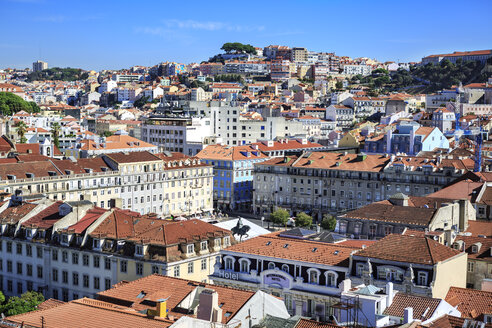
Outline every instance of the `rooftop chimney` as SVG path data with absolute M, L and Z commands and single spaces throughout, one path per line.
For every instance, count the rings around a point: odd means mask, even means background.
M 219 306 L 218 301 L 218 294 L 215 290 L 209 289 L 203 289 L 199 296 L 199 302 L 197 314 L 197 319 L 205 320 L 211 322 L 221 322 L 222 318 L 222 310 Z
M 412 307 L 408 307 L 404 309 L 404 324 L 407 324 L 413 321 L 413 309 Z
M 349 279 L 344 279 L 339 285 L 340 292 L 347 292 L 351 287 L 351 280 Z
M 392 282 L 388 282 L 386 285 L 387 303 L 387 307 L 388 307 L 392 304 L 394 295 L 393 294 L 393 284 Z

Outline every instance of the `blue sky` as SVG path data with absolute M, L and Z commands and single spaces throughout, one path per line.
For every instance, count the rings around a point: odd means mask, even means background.
M 186 1 L 154 1 L 64 0 L 0 0 L 0 28 L 3 32 L 0 41 L 0 67 L 30 67 L 32 62 L 38 59 L 47 61 L 50 66 L 77 67 L 96 70 L 125 68 L 134 65 L 153 65 L 161 61 L 198 62 L 216 54 L 224 42 L 240 42 L 262 47 L 272 44 L 306 47 L 310 50 L 332 52 L 353 57 L 365 56 L 382 60 L 416 61 L 425 55 L 460 50 L 492 49 L 492 0 L 442 1 L 433 0 L 359 1 L 342 0 L 224 1 Z

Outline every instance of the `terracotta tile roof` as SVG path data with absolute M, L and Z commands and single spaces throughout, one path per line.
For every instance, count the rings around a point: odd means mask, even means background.
M 386 315 L 404 318 L 404 309 L 408 307 L 413 307 L 413 318 L 419 320 L 424 321 L 430 318 L 434 313 L 441 301 L 441 299 L 433 298 L 422 296 L 412 295 L 398 292 L 395 296 L 391 305 L 384 310 L 383 314 Z
M 454 287 L 451 287 L 448 292 L 445 299 L 449 304 L 457 308 L 463 318 L 467 318 L 483 320 L 483 314 L 492 314 L 492 292 L 470 289 Z
M 468 255 L 468 259 L 480 260 L 492 263 L 492 256 L 491 252 L 492 246 L 492 238 L 487 238 L 475 236 L 470 236 L 458 235 L 455 240 L 455 242 L 460 240 L 464 242 L 465 246 L 465 251 Z M 478 250 L 475 254 L 473 251 L 473 245 L 478 246 Z
M 123 164 L 126 163 L 130 163 L 152 161 L 160 161 L 161 159 L 155 155 L 147 151 L 143 151 L 143 152 L 115 153 L 107 154 L 104 156 L 108 157 L 117 163 Z
M 48 229 L 52 227 L 54 223 L 55 223 L 63 217 L 59 213 L 59 206 L 64 203 L 61 201 L 57 201 L 40 212 L 22 223 L 22 226 L 27 227 L 34 227 L 44 229 Z
M 155 245 L 172 245 L 182 243 L 187 243 L 196 241 L 206 239 L 210 236 L 223 236 L 230 235 L 230 231 L 215 226 L 200 220 L 174 221 L 170 221 L 143 217 L 139 214 L 135 212 L 126 212 L 116 208 L 90 235 L 93 236 L 117 239 L 127 239 Z
M 269 147 L 267 142 L 259 142 L 251 144 L 257 146 L 260 151 L 266 151 L 287 150 L 291 150 L 307 148 L 319 147 L 323 147 L 320 143 L 309 142 L 309 141 L 304 144 L 298 140 L 284 140 L 280 141 L 273 141 L 273 146 Z
M 492 222 L 487 220 L 478 220 L 474 221 L 468 221 L 468 227 L 465 232 L 468 232 L 472 234 L 472 236 L 477 236 L 481 235 L 485 236 L 489 238 L 492 238 Z
M 108 211 L 98 207 L 94 207 L 94 208 L 89 209 L 83 217 L 76 223 L 72 225 L 65 229 L 69 232 L 80 234 L 84 232 L 91 224 L 99 218 L 105 213 Z
M 488 185 L 486 185 L 483 193 L 477 202 L 477 204 L 488 205 L 492 205 L 492 186 Z
M 439 262 L 453 257 L 461 253 L 459 251 L 445 246 L 429 238 L 419 236 L 415 236 L 394 234 L 390 234 L 372 245 L 356 253 L 355 255 L 392 261 L 397 261 L 428 265 L 433 265 Z
M 442 198 L 423 196 L 424 197 L 418 196 L 408 196 L 408 206 L 412 207 L 423 208 L 440 208 L 442 204 L 447 203 L 451 203 L 455 200 L 454 199 L 448 198 Z M 390 202 L 391 196 L 390 199 L 377 202 L 377 204 L 381 204 L 392 205 L 391 200 Z
M 51 298 L 50 298 L 37 306 L 37 310 L 44 310 L 58 306 L 62 304 L 65 304 L 65 302 Z
M 209 145 L 195 156 L 202 159 L 217 160 L 241 160 L 264 159 L 269 157 L 258 150 L 249 145 L 239 146 L 212 145 L 211 145 Z
M 250 239 L 227 248 L 226 250 L 233 252 L 258 255 L 273 258 L 278 258 L 294 260 L 318 264 L 322 264 L 348 267 L 350 254 L 359 248 L 307 240 L 299 240 L 287 238 L 280 238 L 276 236 L 264 235 Z
M 348 212 L 340 216 L 340 219 L 347 218 L 394 223 L 423 226 L 427 227 L 431 222 L 437 209 L 424 207 L 420 208 L 409 206 L 399 206 L 390 204 L 378 203 L 372 203 L 357 209 Z
M 0 213 L 0 223 L 15 224 L 38 206 L 37 204 L 27 203 L 23 203 L 23 204 L 6 208 L 3 212 Z
M 114 209 L 112 213 L 92 231 L 91 236 L 100 236 L 108 238 L 121 239 L 129 238 L 134 236 L 137 229 L 139 229 L 142 224 L 140 219 L 141 215 L 137 212 L 127 211 L 119 209 Z
M 35 154 L 27 154 L 25 155 L 18 155 L 14 158 L 16 158 L 18 162 L 32 162 L 45 161 L 54 160 L 51 158 L 43 155 Z
M 342 327 L 334 324 L 324 323 L 316 321 L 303 318 L 301 318 L 295 326 L 295 328 L 340 328 Z
M 23 179 L 27 178 L 27 173 L 32 173 L 36 177 L 48 176 L 50 174 L 47 172 L 55 172 L 58 174 L 60 173 L 53 163 L 49 161 L 43 161 L 41 162 L 17 163 L 8 163 L 0 164 L 0 179 L 6 180 L 8 175 L 12 175 L 16 177 L 16 179 Z
M 133 137 L 126 135 L 113 135 L 106 138 L 105 146 L 103 143 L 96 142 L 93 140 L 86 139 L 81 141 L 81 150 L 95 150 L 106 149 L 110 150 L 121 149 L 130 149 L 141 148 L 156 147 L 156 146 Z
M 428 195 L 428 197 L 437 198 L 460 199 L 467 199 L 474 203 L 483 184 L 482 182 L 474 182 L 467 180 L 463 180 L 448 186 L 438 191 Z
M 463 318 L 452 316 L 446 314 L 446 315 L 443 316 L 437 319 L 431 323 L 425 326 L 419 324 L 419 328 L 424 328 L 422 327 L 429 328 L 463 328 L 464 326 L 465 318 Z M 492 324 L 485 324 L 483 328 L 492 328 Z
M 56 328 L 64 328 L 68 325 L 72 328 L 85 328 L 89 327 L 94 328 L 101 327 L 110 328 L 133 327 L 160 328 L 166 328 L 173 324 L 172 321 L 154 317 L 148 317 L 147 315 L 139 313 L 131 309 L 101 301 L 84 298 L 43 309 L 9 317 L 6 321 L 37 328 L 45 327 Z
M 335 170 L 376 172 L 382 172 L 384 168 L 389 162 L 391 159 L 381 155 L 367 155 L 364 160 L 359 160 L 357 154 L 349 154 L 345 155 L 340 153 L 322 152 L 305 153 L 301 159 L 297 156 L 289 156 L 281 158 L 274 158 L 255 165 L 270 165 L 305 168 L 319 168 Z
M 28 143 L 21 144 L 23 143 L 18 143 L 14 145 L 18 153 L 25 154 L 35 154 L 39 155 L 40 153 L 40 147 L 39 143 L 27 144 Z
M 126 304 L 138 311 L 153 308 L 153 306 L 147 305 L 149 300 L 154 302 L 158 299 L 163 298 L 168 298 L 167 305 L 170 314 L 179 317 L 183 315 L 177 307 L 183 299 L 199 286 L 215 290 L 218 294 L 218 300 L 219 304 L 223 304 L 221 308 L 223 313 L 222 323 L 226 323 L 235 316 L 235 315 L 254 294 L 255 292 L 236 289 L 186 280 L 177 278 L 155 274 L 126 283 L 117 285 L 110 289 L 99 293 L 97 298 L 104 301 L 119 304 Z M 144 297 L 139 298 L 138 296 L 144 294 Z M 226 317 L 227 311 L 231 314 Z

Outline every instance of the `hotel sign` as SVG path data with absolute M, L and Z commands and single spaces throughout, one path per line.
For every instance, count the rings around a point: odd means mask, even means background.
M 231 272 L 222 270 L 219 270 L 218 275 L 221 278 L 235 280 L 239 280 L 239 274 L 235 272 Z

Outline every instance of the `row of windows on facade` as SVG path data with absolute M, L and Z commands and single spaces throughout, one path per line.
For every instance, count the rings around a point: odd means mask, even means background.
M 193 274 L 194 272 L 195 263 L 192 261 L 187 263 L 187 273 L 189 274 Z M 173 273 L 174 277 L 180 277 L 181 274 L 180 265 L 176 265 L 173 269 Z M 203 271 L 207 270 L 207 259 L 202 259 L 200 262 L 200 270 Z
M 411 193 L 411 185 L 404 185 L 404 189 L 400 184 L 394 186 L 396 192 L 404 192 Z M 304 193 L 308 195 L 312 195 L 312 189 L 308 188 L 300 187 L 299 189 L 296 187 L 292 187 L 292 192 L 297 192 Z M 354 192 L 349 190 L 350 191 L 339 190 L 339 196 L 342 197 L 354 198 Z M 315 188 L 313 193 L 316 195 L 321 195 L 321 190 L 323 196 L 328 196 L 330 191 L 329 189 L 324 189 L 320 190 Z M 259 184 L 258 189 L 266 190 L 271 188 L 271 184 L 265 183 L 267 184 Z M 337 190 L 331 189 L 331 197 L 337 197 Z M 387 184 L 385 190 L 391 192 L 393 185 Z M 358 199 L 362 199 L 363 193 L 360 191 L 356 193 Z M 366 200 L 371 200 L 371 192 L 366 192 Z M 414 192 L 417 193 L 419 192 L 419 186 L 413 186 Z M 371 189 L 373 185 L 367 182 L 366 187 Z M 360 182 L 356 184 L 358 188 L 362 188 L 362 184 Z M 290 188 L 291 187 L 287 186 L 285 191 L 288 193 L 290 192 Z M 425 186 L 425 193 L 429 193 L 429 188 Z M 379 184 L 375 182 L 374 187 L 379 189 Z M 283 186 L 279 186 L 279 191 L 283 191 Z M 341 187 L 345 186 L 344 182 L 341 180 Z M 439 189 L 435 186 L 434 191 L 436 191 Z M 384 189 L 384 184 L 380 186 Z M 375 194 L 378 195 L 377 191 Z
M 321 273 L 319 269 L 314 268 L 310 268 L 306 270 L 308 274 L 308 279 L 307 283 L 314 284 L 319 284 Z M 336 287 L 338 277 L 338 273 L 331 271 L 325 271 L 326 282 L 326 286 L 332 287 Z M 250 269 L 251 262 L 249 259 L 241 258 L 239 261 L 239 272 L 250 274 Z M 227 256 L 224 259 L 224 269 L 228 271 L 234 271 L 234 267 L 235 259 L 231 257 Z M 282 271 L 290 275 L 290 267 L 286 264 L 282 264 L 280 268 Z M 272 262 L 268 262 L 267 266 L 268 270 L 275 270 L 277 267 L 276 263 Z
M 17 282 L 17 288 L 16 292 L 19 296 L 26 291 L 34 291 L 34 282 L 27 280 L 25 283 L 26 287 L 24 290 L 24 282 L 20 281 Z M 10 279 L 6 279 L 6 290 L 10 293 L 14 293 L 14 288 L 13 290 L 14 282 Z M 101 290 L 100 285 L 101 287 L 100 281 L 98 277 L 94 277 L 93 282 L 93 288 L 99 292 Z M 62 300 L 66 302 L 69 301 L 69 289 L 65 288 L 62 288 Z M 110 278 L 105 278 L 104 283 L 104 290 L 110 289 L 112 285 Z M 59 288 L 52 288 L 52 298 L 59 299 Z M 89 278 L 86 274 L 83 277 L 83 284 L 84 288 L 89 288 Z M 72 292 L 72 299 L 79 299 L 79 294 L 75 292 Z M 4 288 L 3 287 L 3 278 L 0 277 L 0 289 Z M 43 293 L 43 288 L 39 287 L 37 292 Z M 78 285 L 78 276 L 77 279 L 77 287 Z M 86 297 L 90 297 L 88 294 Z
M 356 222 L 353 227 L 353 231 L 351 233 L 357 236 L 361 233 L 363 224 L 362 222 Z M 340 221 L 339 224 L 339 233 L 343 234 L 347 233 L 347 229 L 348 223 L 345 221 Z M 377 232 L 377 225 L 375 224 L 370 224 L 368 233 L 370 237 L 372 237 L 376 236 Z M 390 225 L 384 225 L 383 230 L 384 230 L 384 234 L 385 236 L 393 233 L 394 227 Z
M 402 269 L 390 266 L 379 266 L 377 269 L 377 279 L 399 283 L 403 282 L 405 273 L 406 272 Z M 427 286 L 428 282 L 428 271 L 417 271 L 416 279 L 416 285 L 423 286 Z M 367 264 L 361 263 L 356 263 L 356 274 L 358 277 L 362 277 L 364 273 L 364 270 L 366 270 Z
M 6 264 L 5 273 L 14 273 L 13 268 L 13 260 L 6 260 Z M 20 262 L 16 262 L 16 274 L 22 275 L 24 274 L 24 263 Z M 28 263 L 25 266 L 26 270 L 25 271 L 26 276 L 31 277 L 33 276 L 33 265 Z M 120 272 L 127 273 L 128 261 L 124 260 L 120 260 Z M 136 275 L 143 275 L 143 263 L 136 262 Z M 37 278 L 42 279 L 43 277 L 43 265 L 37 265 L 36 268 Z M 56 282 L 58 281 L 58 269 L 53 269 L 51 279 Z M 93 268 L 100 268 L 99 256 L 94 256 Z M 62 273 L 63 277 L 62 282 L 68 284 L 68 271 L 63 271 Z M 105 258 L 105 270 L 111 270 L 111 264 L 110 259 Z M 89 267 L 89 262 L 88 257 L 84 254 L 82 265 Z M 73 284 L 78 286 L 78 273 L 74 272 L 73 275 Z M 159 273 L 159 267 L 156 265 L 151 266 L 152 274 Z M 72 264 L 78 265 L 78 257 L 72 256 Z M 0 271 L 4 272 L 3 259 L 0 259 Z M 64 263 L 68 263 L 68 258 L 67 261 L 63 261 Z M 76 253 L 72 253 L 73 256 Z

